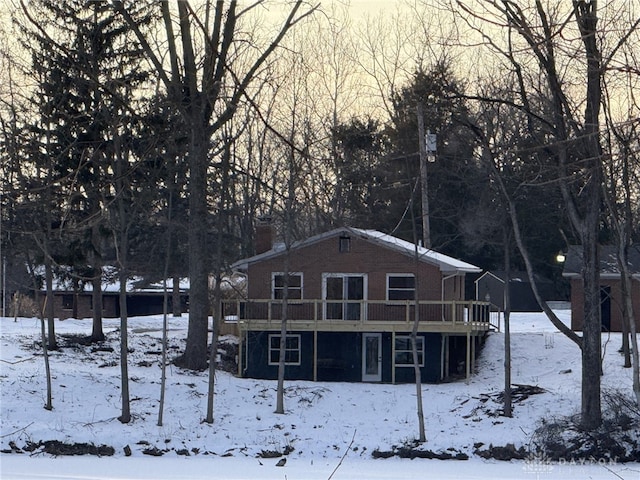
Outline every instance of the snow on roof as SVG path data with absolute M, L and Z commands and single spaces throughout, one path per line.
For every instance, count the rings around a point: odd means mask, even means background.
M 601 278 L 615 279 L 620 277 L 620 271 L 617 259 L 617 250 L 615 246 L 609 245 L 601 245 L 599 251 L 599 256 L 600 274 Z M 570 245 L 567 252 L 563 270 L 563 276 L 569 278 L 577 278 L 581 277 L 583 268 L 582 249 L 581 245 Z M 628 268 L 634 277 L 640 277 L 640 245 L 635 244 L 629 248 L 628 255 Z
M 126 292 L 137 294 L 147 293 L 162 293 L 164 289 L 162 281 L 148 283 L 141 277 L 135 276 L 127 279 Z M 119 281 L 116 268 L 108 266 L 103 268 L 103 272 L 101 289 L 103 293 L 119 293 L 120 289 L 120 281 Z M 73 291 L 72 273 L 70 268 L 68 272 L 65 276 L 54 275 L 53 282 L 53 290 L 59 292 Z M 85 280 L 79 284 L 82 292 L 93 292 L 93 286 L 90 281 Z M 179 287 L 180 291 L 187 292 L 190 286 L 189 278 L 181 278 L 179 282 Z M 167 279 L 167 288 L 170 292 L 173 288 L 173 278 Z M 44 278 L 44 267 L 36 267 L 36 273 Z
M 479 272 L 483 270 L 476 266 L 441 253 L 431 249 L 418 246 L 418 254 L 421 260 L 438 265 L 442 271 Z M 385 245 L 411 255 L 415 255 L 415 244 L 375 230 L 366 230 L 353 228 L 352 230 L 359 233 L 366 238 L 368 237 L 380 244 Z
M 293 243 L 291 249 L 293 250 L 311 245 L 325 239 L 347 233 L 359 236 L 365 240 L 399 252 L 411 256 L 415 255 L 415 244 L 375 230 L 362 229 L 350 227 L 343 227 L 310 237 L 304 240 Z M 443 273 L 474 273 L 483 271 L 479 267 L 424 247 L 418 247 L 419 260 L 437 265 Z M 283 253 L 283 248 L 274 248 L 266 252 L 237 262 L 232 265 L 232 269 L 246 270 L 250 264 L 277 256 Z

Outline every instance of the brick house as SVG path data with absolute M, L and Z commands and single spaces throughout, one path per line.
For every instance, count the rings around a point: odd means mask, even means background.
M 288 250 L 281 245 L 271 245 L 272 234 L 264 230 L 257 232 L 256 244 L 262 247 L 257 255 L 237 262 L 231 267 L 247 276 L 247 299 L 228 300 L 223 303 L 225 317 L 237 319 L 240 335 L 239 371 L 242 376 L 271 379 L 277 378 L 281 321 L 286 298 L 287 337 L 286 342 L 286 378 L 327 381 L 414 382 L 410 334 L 414 323 L 416 296 L 418 300 L 419 323 L 417 347 L 423 382 L 439 382 L 459 374 L 470 375 L 477 346 L 491 327 L 489 303 L 465 299 L 465 274 L 480 272 L 478 267 L 426 248 L 418 247 L 418 261 L 413 244 L 377 231 L 343 227 L 294 243 Z
M 75 292 L 63 283 L 54 285 L 53 298 L 54 317 L 63 320 L 69 318 L 91 318 L 93 314 L 93 294 L 91 288 L 91 284 L 87 284 L 84 289 Z M 164 295 L 162 286 L 157 284 L 147 285 L 143 287 L 137 286 L 136 281 L 132 279 L 127 286 L 127 311 L 129 316 L 138 316 L 159 314 L 163 313 L 163 305 Z M 103 283 L 102 292 L 102 318 L 116 318 L 120 317 L 119 292 L 119 282 Z M 180 283 L 180 293 L 181 311 L 187 311 L 188 299 L 188 280 Z M 169 311 L 172 311 L 172 281 L 169 279 Z M 41 291 L 42 302 L 46 302 L 46 291 Z
M 622 332 L 622 306 L 621 277 L 617 262 L 616 249 L 613 245 L 600 246 L 599 254 L 600 260 L 601 323 L 603 331 Z M 576 331 L 582 331 L 584 319 L 584 291 L 581 273 L 582 269 L 582 249 L 580 245 L 569 247 L 565 260 L 563 271 L 563 276 L 571 281 L 571 328 Z M 636 325 L 640 331 L 640 245 L 635 245 L 629 251 L 629 265 L 632 275 L 632 299 Z

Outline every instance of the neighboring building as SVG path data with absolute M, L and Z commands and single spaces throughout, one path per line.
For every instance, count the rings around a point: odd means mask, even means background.
M 82 290 L 74 292 L 73 289 L 67 288 L 63 283 L 54 285 L 53 299 L 54 309 L 54 317 L 64 320 L 68 318 L 91 318 L 93 314 L 93 295 L 90 283 Z M 136 280 L 131 280 L 127 286 L 127 313 L 129 317 L 159 314 L 163 313 L 164 294 L 162 284 L 153 284 L 142 287 L 137 285 Z M 116 318 L 120 316 L 119 293 L 119 282 L 104 283 L 102 290 L 102 318 Z M 181 311 L 187 311 L 188 297 L 188 280 L 180 284 L 180 293 Z M 172 313 L 172 281 L 168 280 L 169 304 L 168 311 Z M 46 292 L 41 290 L 42 302 L 46 301 Z
M 231 267 L 247 275 L 247 300 L 225 300 L 224 307 L 225 318 L 237 319 L 241 338 L 239 360 L 240 374 L 247 377 L 277 379 L 281 320 L 283 313 L 283 297 L 287 294 L 286 378 L 327 381 L 413 382 L 414 374 L 410 336 L 414 321 L 416 293 L 419 300 L 418 354 L 423 381 L 438 382 L 460 374 L 470 375 L 477 347 L 491 327 L 489 305 L 485 302 L 464 299 L 465 274 L 480 271 L 478 267 L 425 248 L 419 248 L 417 263 L 413 244 L 376 231 L 342 227 L 295 243 L 288 250 L 282 245 L 270 246 L 271 235 L 262 224 L 257 234 L 259 248 L 265 251 L 236 263 Z
M 602 331 L 622 332 L 622 308 L 621 277 L 616 254 L 616 248 L 612 246 L 601 246 L 599 251 L 600 261 L 600 273 L 601 313 Z M 569 279 L 571 283 L 571 329 L 578 331 L 582 331 L 584 319 L 584 293 L 582 277 L 582 246 L 571 246 L 567 251 L 563 272 L 563 276 Z M 637 328 L 640 329 L 640 245 L 635 245 L 629 251 L 629 267 L 633 277 L 632 284 L 632 292 L 633 306 Z
M 526 272 L 517 271 L 515 272 L 510 272 L 509 290 L 511 311 L 520 312 L 538 312 L 542 310 L 535 298 L 533 291 Z M 502 271 L 484 272 L 475 282 L 476 299 L 489 301 L 504 311 L 506 275 L 506 272 Z M 548 301 L 556 301 L 561 300 L 560 295 L 556 291 L 553 284 L 550 280 L 541 278 L 536 278 L 536 286 L 543 300 Z

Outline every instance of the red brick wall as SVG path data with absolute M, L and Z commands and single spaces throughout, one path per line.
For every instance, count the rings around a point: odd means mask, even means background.
M 54 317 L 62 320 L 73 317 L 73 313 L 72 309 L 64 308 L 64 297 L 71 294 L 56 292 L 53 297 L 54 307 Z M 93 318 L 93 311 L 90 293 L 84 293 L 77 296 L 77 318 Z M 103 318 L 112 318 L 116 317 L 116 304 L 118 300 L 117 296 L 111 295 L 103 295 Z M 43 295 L 43 302 L 46 301 L 46 295 Z
M 571 279 L 571 303 L 572 307 L 571 318 L 571 329 L 581 331 L 584 323 L 584 292 L 582 280 L 578 279 Z M 603 280 L 600 281 L 602 286 L 609 286 L 611 289 L 611 331 L 622 332 L 622 298 L 620 284 L 619 280 Z M 640 281 L 633 280 L 633 307 L 635 316 L 636 326 L 640 331 Z
M 405 255 L 364 240 L 356 235 L 351 235 L 350 252 L 344 253 L 339 252 L 339 236 L 331 237 L 309 246 L 293 251 L 290 256 L 289 272 L 303 272 L 303 298 L 308 299 L 322 299 L 322 273 L 343 273 L 366 274 L 368 285 L 367 300 L 386 300 L 386 273 L 415 273 L 415 264 L 412 255 Z M 249 265 L 248 276 L 248 296 L 253 299 L 271 299 L 271 273 L 284 271 L 284 251 L 280 256 Z M 419 298 L 423 300 L 441 300 L 441 275 L 438 267 L 421 262 L 419 274 L 420 287 Z M 447 280 L 445 291 L 447 299 L 460 299 L 464 298 L 463 277 Z

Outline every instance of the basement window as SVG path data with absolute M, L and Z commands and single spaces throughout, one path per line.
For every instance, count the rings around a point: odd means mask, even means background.
M 396 336 L 395 341 L 395 366 L 400 367 L 413 367 L 413 355 L 411 337 L 409 336 Z M 418 363 L 420 367 L 424 367 L 424 337 L 417 336 L 416 341 L 418 358 Z
M 298 334 L 286 334 L 285 357 L 285 365 L 290 365 L 299 366 L 301 363 L 301 336 Z M 277 334 L 270 334 L 268 338 L 269 346 L 268 357 L 270 366 L 278 365 L 280 357 L 280 343 L 281 335 Z

